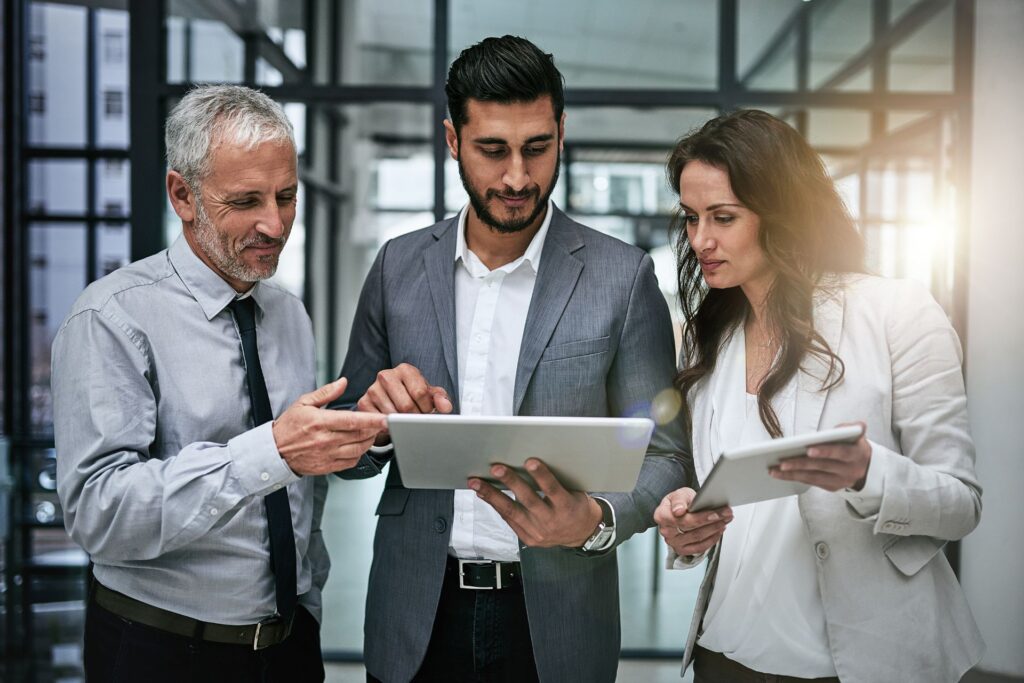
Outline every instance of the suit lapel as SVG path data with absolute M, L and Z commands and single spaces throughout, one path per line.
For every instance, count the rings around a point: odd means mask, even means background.
M 516 375 L 514 393 L 513 414 L 518 414 L 527 389 L 540 358 L 550 339 L 574 290 L 584 264 L 574 253 L 585 246 L 579 229 L 557 209 L 553 208 L 553 215 L 542 253 L 540 266 L 524 329 Z
M 822 389 L 822 384 L 827 375 L 829 366 L 828 359 L 811 354 L 806 354 L 798 374 L 798 387 L 794 431 L 794 435 L 819 430 L 821 416 L 828 391 Z M 814 297 L 814 328 L 827 343 L 833 353 L 837 352 L 842 330 L 844 303 L 843 290 L 838 286 L 825 285 L 816 289 Z
M 455 394 L 451 397 L 457 407 L 458 382 L 457 343 L 454 292 L 455 253 L 458 224 L 458 215 L 439 224 L 433 234 L 436 241 L 424 251 L 425 271 L 437 321 L 446 365 Z

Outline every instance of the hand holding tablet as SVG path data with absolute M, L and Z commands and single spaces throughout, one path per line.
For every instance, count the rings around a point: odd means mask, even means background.
M 826 444 L 856 444 L 864 434 L 864 426 L 858 424 L 773 440 L 724 452 L 715 464 L 690 506 L 692 512 L 767 500 L 803 493 L 812 483 L 829 489 L 828 482 L 841 480 L 837 477 L 825 477 L 808 465 L 797 469 L 778 469 L 784 460 L 803 457 L 812 447 L 827 448 Z

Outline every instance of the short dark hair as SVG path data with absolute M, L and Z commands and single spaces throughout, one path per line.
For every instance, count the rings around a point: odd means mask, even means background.
M 550 96 L 556 121 L 560 121 L 564 108 L 563 76 L 555 66 L 553 55 L 544 52 L 527 39 L 509 35 L 499 37 L 489 37 L 463 50 L 450 67 L 445 88 L 450 116 L 457 133 L 467 121 L 467 99 L 504 103 L 531 102 L 545 95 Z

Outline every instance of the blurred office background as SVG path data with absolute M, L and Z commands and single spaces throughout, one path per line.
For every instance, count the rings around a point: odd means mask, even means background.
M 489 35 L 522 34 L 553 54 L 566 79 L 567 119 L 563 168 L 554 199 L 570 216 L 652 252 L 665 297 L 674 298 L 674 266 L 667 223 L 675 198 L 665 181 L 663 161 L 677 137 L 724 110 L 755 106 L 779 115 L 800 130 L 824 157 L 864 235 L 873 271 L 923 281 L 946 310 L 965 344 L 970 407 L 986 509 L 977 532 L 948 549 L 988 643 L 983 680 L 1024 680 L 1024 537 L 1022 533 L 1024 353 L 1024 232 L 1020 223 L 1024 138 L 1018 111 L 1024 103 L 1024 2 L 1017 0 L 566 0 L 96 0 L 61 1 L 5 0 L 0 25 L 2 52 L 2 329 L 0 378 L 0 680 L 79 681 L 86 557 L 66 536 L 56 492 L 49 371 L 50 341 L 70 306 L 87 282 L 167 246 L 181 230 L 164 197 L 163 122 L 168 111 L 193 82 L 231 82 L 257 86 L 284 104 L 298 136 L 301 183 L 299 213 L 276 279 L 303 298 L 315 325 L 320 380 L 334 378 L 344 357 L 351 318 L 364 274 L 383 241 L 459 211 L 466 197 L 443 142 L 444 80 L 448 65 L 461 49 Z M 620 551 L 623 658 L 679 658 L 701 572 L 664 572 L 664 553 L 653 531 L 630 540 Z M 347 482 L 333 481 L 324 525 L 334 567 L 326 592 L 325 652 L 332 660 L 358 662 L 362 646 L 362 614 L 379 482 Z

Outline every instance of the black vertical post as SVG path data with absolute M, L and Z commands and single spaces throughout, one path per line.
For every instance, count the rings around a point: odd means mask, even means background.
M 131 189 L 131 260 L 137 260 L 155 253 L 164 247 L 163 219 L 166 202 L 164 189 L 165 167 L 163 156 L 163 103 L 160 92 L 165 76 L 164 0 L 129 0 L 130 70 L 129 82 L 131 102 L 130 133 Z
M 93 152 L 97 147 L 97 70 L 96 9 L 87 7 L 86 71 L 86 151 Z M 95 156 L 86 161 L 86 260 L 86 283 L 92 283 L 97 277 L 97 216 L 98 212 L 96 202 L 97 185 L 96 168 L 99 161 Z
M 814 5 L 807 5 L 800 9 L 796 26 L 796 39 L 795 62 L 797 91 L 803 93 L 808 92 L 810 85 L 810 70 L 811 52 L 810 48 L 811 30 L 811 12 Z M 794 110 L 795 122 L 795 127 L 805 138 L 808 134 L 808 121 L 809 117 L 807 108 L 798 108 Z
M 737 0 L 720 0 L 719 7 L 719 44 L 718 77 L 720 104 L 720 111 L 725 112 L 733 110 L 739 104 L 738 100 L 740 95 L 736 69 L 737 57 L 738 29 Z
M 891 13 L 890 0 L 875 0 L 872 4 L 872 42 L 873 52 L 871 62 L 872 73 L 871 77 L 872 91 L 877 102 L 882 102 L 889 87 L 889 48 L 878 49 L 878 44 L 889 30 L 890 17 Z M 873 142 L 882 138 L 887 134 L 887 111 L 879 106 L 871 109 L 870 138 Z
M 433 74 L 432 91 L 433 98 L 432 105 L 433 149 L 435 165 L 434 172 L 434 216 L 436 221 L 442 220 L 446 214 L 445 197 L 445 165 L 448 154 L 445 136 L 445 130 L 442 123 L 447 114 L 447 104 L 444 90 L 447 74 L 449 31 L 448 0 L 434 0 L 434 27 L 432 76 Z

